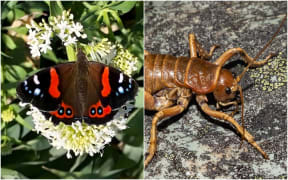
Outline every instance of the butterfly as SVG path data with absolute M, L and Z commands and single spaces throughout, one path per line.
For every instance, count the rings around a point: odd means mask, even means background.
M 51 118 L 52 122 L 57 125 L 61 122 L 70 125 L 74 122 L 79 121 L 83 121 L 88 124 L 104 124 L 112 120 L 118 109 L 126 103 L 126 101 L 134 99 L 138 88 L 136 81 L 117 69 L 95 61 L 88 61 L 84 53 L 79 48 L 77 55 L 77 61 L 73 62 L 65 63 L 46 68 L 29 77 L 18 85 L 17 89 L 16 89 L 18 97 L 25 103 L 30 103 L 41 111 L 46 118 Z

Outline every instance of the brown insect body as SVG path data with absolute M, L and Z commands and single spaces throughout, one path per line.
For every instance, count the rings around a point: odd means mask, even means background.
M 207 61 L 197 58 L 179 57 L 177 58 L 173 56 L 169 55 L 156 55 L 150 54 L 145 56 L 145 90 L 152 94 L 164 88 L 168 88 L 183 87 L 191 89 L 194 93 L 199 94 L 207 94 L 213 92 L 216 87 L 219 75 L 222 75 L 222 80 L 224 80 L 228 70 L 221 69 L 221 67 Z

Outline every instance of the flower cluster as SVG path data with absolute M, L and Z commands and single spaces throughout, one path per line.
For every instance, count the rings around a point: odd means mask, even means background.
M 109 65 L 111 65 L 119 69 L 127 75 L 130 76 L 137 70 L 138 58 L 132 55 L 128 50 L 124 49 L 122 45 L 118 44 L 114 45 L 105 38 L 102 41 L 96 44 L 93 42 L 88 45 L 90 46 L 85 46 L 85 51 L 89 56 L 90 60 L 92 60 L 103 63 Z
M 83 27 L 79 22 L 75 23 L 73 20 L 74 16 L 68 11 L 63 11 L 62 16 L 54 17 L 52 17 L 52 20 L 48 22 L 53 28 L 53 32 L 55 32 L 58 37 L 64 42 L 64 46 L 69 46 L 67 45 L 75 44 L 78 38 L 80 37 L 84 39 L 88 36 L 84 33 L 83 32 Z
M 95 42 L 90 43 L 89 45 L 84 47 L 85 49 L 85 51 L 88 56 L 89 60 L 100 62 L 104 64 L 110 64 L 112 59 L 116 56 L 116 46 L 111 43 L 107 38 L 103 38 L 100 42 L 96 44 Z
M 13 109 L 10 105 L 9 108 L 5 110 L 2 111 L 1 115 L 1 119 L 5 122 L 11 122 L 15 117 L 13 110 Z
M 50 39 L 52 35 L 52 30 L 43 19 L 42 23 L 40 23 L 38 24 L 33 21 L 31 22 L 31 26 L 27 24 L 27 28 L 29 28 L 28 43 L 32 57 L 37 57 L 41 55 L 40 52 L 46 53 L 47 51 L 52 49 L 51 47 L 51 43 Z
M 67 150 L 67 158 L 72 158 L 70 152 L 73 151 L 76 156 L 86 153 L 92 156 L 97 153 L 101 153 L 102 156 L 101 150 L 105 147 L 106 144 L 110 143 L 112 139 L 118 131 L 126 129 L 127 118 L 125 116 L 133 107 L 130 100 L 124 105 L 118 109 L 114 119 L 110 121 L 105 124 L 99 125 L 89 125 L 83 122 L 78 121 L 70 125 L 66 125 L 62 122 L 56 126 L 53 124 L 51 120 L 46 120 L 42 113 L 36 108 L 31 105 L 31 109 L 27 113 L 27 115 L 31 115 L 35 125 L 35 129 L 39 134 L 39 132 L 49 140 L 52 146 L 56 147 L 58 149 L 63 148 Z
M 137 69 L 137 65 L 138 61 L 137 57 L 133 56 L 127 49 L 124 49 L 122 45 L 118 44 L 117 45 L 117 55 L 113 58 L 112 63 L 113 66 L 118 68 L 127 75 L 131 76 Z
M 54 17 L 52 17 L 48 25 L 42 18 L 42 23 L 37 24 L 33 21 L 32 20 L 31 25 L 26 25 L 29 30 L 28 40 L 28 44 L 30 45 L 30 51 L 32 55 L 32 57 L 37 57 L 41 55 L 41 52 L 46 53 L 47 51 L 52 49 L 51 46 L 51 41 L 50 39 L 52 38 L 53 34 L 55 34 L 64 42 L 64 46 L 69 46 L 67 45 L 75 44 L 78 40 L 76 39 L 80 37 L 84 39 L 88 36 L 83 32 L 83 27 L 79 22 L 75 23 L 73 20 L 73 15 L 72 13 L 71 15 L 69 11 L 63 11 L 62 16 Z

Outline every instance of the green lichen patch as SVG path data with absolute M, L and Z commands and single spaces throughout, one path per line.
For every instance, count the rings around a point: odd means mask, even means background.
M 250 77 L 254 78 L 255 87 L 263 91 L 271 92 L 272 91 L 278 89 L 278 88 L 286 85 L 287 81 L 287 61 L 286 59 L 282 57 L 282 53 L 281 54 L 280 52 L 278 56 L 274 58 L 265 65 L 261 67 L 257 68 L 251 70 L 251 74 Z

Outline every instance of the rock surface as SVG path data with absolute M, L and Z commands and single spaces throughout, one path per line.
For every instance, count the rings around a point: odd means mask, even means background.
M 158 124 L 158 148 L 155 156 L 145 171 L 145 178 L 282 178 L 287 179 L 287 101 L 286 93 L 287 85 L 286 69 L 287 59 L 287 34 L 286 23 L 276 38 L 260 58 L 266 57 L 271 52 L 282 52 L 279 56 L 265 66 L 248 71 L 241 81 L 241 86 L 245 88 L 244 95 L 245 108 L 244 117 L 246 130 L 254 136 L 256 141 L 268 155 L 271 160 L 265 160 L 258 151 L 245 141 L 239 150 L 241 138 L 232 125 L 217 119 L 213 119 L 201 112 L 194 99 L 190 103 L 188 110 L 175 117 L 167 119 Z M 212 62 L 226 50 L 233 47 L 242 47 L 250 56 L 254 57 L 270 38 L 277 29 L 286 12 L 287 2 L 163 2 L 145 2 L 145 49 L 152 53 L 170 54 L 176 56 L 189 56 L 188 34 L 194 32 L 198 40 L 207 51 L 214 44 L 221 45 L 212 56 Z M 238 75 L 245 66 L 239 55 L 233 57 L 226 67 Z M 151 123 L 154 112 L 145 112 L 145 152 L 147 152 L 149 142 Z M 241 119 L 240 112 L 233 117 L 240 123 Z

